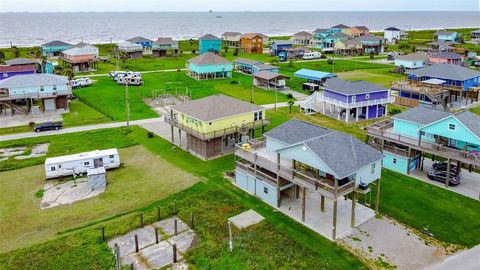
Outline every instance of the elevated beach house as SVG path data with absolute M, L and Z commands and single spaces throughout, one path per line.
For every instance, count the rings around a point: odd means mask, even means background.
M 355 38 L 362 46 L 362 52 L 368 54 L 370 53 L 379 54 L 384 52 L 384 46 L 385 42 L 384 38 L 372 35 L 368 35 L 362 36 Z
M 0 65 L 0 80 L 2 80 L 16 75 L 35 74 L 37 67 L 36 68 L 37 63 L 35 60 L 27 58 L 15 58 L 8 60 L 4 61 L 6 65 Z
M 337 75 L 336 74 L 320 71 L 308 69 L 300 69 L 294 73 L 294 77 L 295 77 L 307 80 L 302 85 L 302 89 L 311 91 L 315 90 L 319 90 L 322 85 L 324 84 L 327 79 L 337 77 Z
M 202 159 L 211 159 L 234 151 L 235 144 L 246 139 L 249 136 L 254 137 L 256 128 L 263 131 L 268 122 L 265 118 L 265 108 L 254 104 L 223 95 L 213 95 L 207 97 L 176 105 L 171 108 L 170 115 L 165 118 L 165 121 L 171 125 L 172 142 L 174 142 L 174 130 L 178 129 L 179 137 L 182 138 L 182 130 L 186 135 L 185 147 L 182 144 L 181 140 L 177 143 L 181 146 Z
M 223 33 L 221 39 L 222 37 L 223 44 L 224 46 L 234 48 L 239 48 L 240 46 L 240 41 L 242 37 L 242 33 L 238 32 L 225 32 L 226 33 Z
M 142 46 L 145 53 L 148 53 L 152 51 L 152 49 L 153 41 L 149 39 L 142 37 L 138 36 L 133 38 L 127 39 L 127 41 L 135 43 Z
M 259 34 L 255 33 L 245 33 L 242 37 L 240 43 L 240 47 L 243 52 L 251 54 L 262 54 L 263 52 L 263 39 Z
M 368 184 L 377 188 L 376 210 L 378 214 L 378 197 L 380 185 L 382 153 L 362 142 L 352 136 L 299 120 L 291 120 L 264 134 L 263 139 L 251 140 L 237 145 L 235 152 L 235 184 L 242 189 L 298 220 L 330 239 L 335 240 L 337 236 L 342 236 L 352 228 L 374 216 L 374 212 L 367 208 L 366 219 L 358 220 L 355 216 L 357 195 L 369 192 Z M 315 202 L 315 207 L 306 207 L 307 198 Z M 342 197 L 350 194 L 353 199 L 350 204 Z M 332 210 L 324 208 L 327 203 L 332 206 Z M 332 221 L 327 222 L 327 216 L 333 217 Z M 337 208 L 341 208 L 340 215 Z
M 437 41 L 444 41 L 453 42 L 457 41 L 457 38 L 459 38 L 458 33 L 453 31 L 447 31 L 441 30 L 434 33 L 434 40 Z
M 329 35 L 333 33 L 334 33 L 334 31 L 330 29 L 326 29 L 320 28 L 313 31 L 313 45 L 315 48 L 322 49 L 324 44 L 324 38 Z
M 255 86 L 270 90 L 270 89 L 274 89 L 283 90 L 286 86 L 286 79 L 289 79 L 289 77 L 275 72 L 265 71 L 259 71 L 253 75 L 253 83 Z
M 294 47 L 292 41 L 282 40 L 274 40 L 271 45 L 270 48 L 270 55 L 275 56 L 281 56 L 283 55 L 286 60 L 287 52 L 288 50 Z
M 405 34 L 404 31 L 401 30 L 395 27 L 390 27 L 385 29 L 384 30 L 384 39 L 390 44 L 395 44 L 400 40 L 404 39 Z
M 340 24 L 330 27 L 330 31 L 331 30 L 335 33 L 343 33 L 349 36 L 351 36 L 352 32 L 352 28 L 343 24 Z
M 480 158 L 478 154 L 480 150 L 480 116 L 468 111 L 453 112 L 420 106 L 396 115 L 389 119 L 367 127 L 368 142 L 374 147 L 384 152 L 383 167 L 405 174 L 409 174 L 418 169 L 423 170 L 423 158 L 427 153 L 433 158 L 442 157 L 451 163 L 457 162 L 457 168 L 461 168 L 461 164 L 472 166 L 480 166 Z
M 424 53 L 409 53 L 411 54 L 402 55 L 395 58 L 395 66 L 398 67 L 402 67 L 406 69 L 414 69 L 421 68 L 425 67 L 428 63 L 428 55 Z
M 17 112 L 28 114 L 32 111 L 33 104 L 40 101 L 41 105 L 40 108 L 44 111 L 55 111 L 58 109 L 68 110 L 69 106 L 68 100 L 68 96 L 72 94 L 71 88 L 67 77 L 51 74 L 29 74 L 25 75 L 14 76 L 0 81 L 0 111 L 10 108 L 12 113 Z M 20 104 L 26 104 L 26 107 L 25 107 Z M 16 103 L 21 100 L 23 102 Z
M 354 37 L 364 36 L 369 34 L 369 29 L 365 26 L 355 26 L 351 28 L 351 36 Z
M 338 40 L 338 41 L 334 43 L 334 48 L 333 46 L 334 51 L 336 54 L 345 55 L 356 55 L 360 53 L 363 53 L 363 48 L 362 43 L 356 38 L 352 38 L 354 39 Z
M 95 70 L 98 66 L 99 54 L 99 49 L 95 46 L 82 42 L 69 49 L 65 50 L 61 52 L 60 57 L 63 63 L 63 66 L 68 65 L 72 66 L 74 72 L 80 72 L 91 71 Z
M 480 43 L 480 30 L 474 30 L 476 31 L 472 31 L 470 34 L 471 41 L 475 43 Z
M 42 55 L 48 57 L 50 57 L 59 56 L 61 51 L 63 51 L 72 47 L 73 47 L 73 45 L 59 40 L 55 40 L 47 43 L 45 43 L 41 45 Z
M 187 63 L 187 75 L 197 80 L 213 79 L 217 79 L 232 78 L 232 71 L 233 67 L 231 62 L 224 58 L 219 56 L 213 52 L 208 52 L 188 60 Z
M 117 46 L 116 50 L 120 53 L 125 53 L 130 57 L 128 58 L 135 59 L 142 58 L 143 56 L 143 49 L 142 45 L 128 41 L 124 41 L 117 44 Z
M 346 122 L 351 122 L 368 119 L 373 119 L 385 116 L 387 112 L 387 105 L 394 102 L 394 98 L 390 96 L 390 90 L 385 87 L 364 81 L 348 81 L 337 78 L 330 78 L 324 84 L 324 92 L 315 92 L 309 97 L 308 97 L 300 107 L 304 113 L 319 113 L 333 117 Z
M 429 61 L 431 64 L 435 64 L 444 63 L 461 65 L 463 62 L 465 58 L 461 55 L 453 52 L 436 52 L 438 53 L 431 54 L 429 57 Z
M 208 52 L 212 52 L 217 54 L 221 51 L 222 47 L 222 40 L 214 35 L 210 34 L 208 34 L 203 36 L 198 39 L 199 45 L 199 54 L 203 54 Z
M 292 35 L 291 39 L 294 45 L 306 46 L 310 46 L 313 45 L 313 34 L 309 32 L 305 31 L 301 31 Z
M 173 40 L 171 37 L 161 37 L 159 38 L 153 42 L 152 49 L 152 56 L 155 57 L 165 57 L 178 56 L 179 50 L 179 46 L 178 41 Z
M 240 58 L 238 58 L 233 61 L 233 69 L 238 72 L 241 72 L 247 74 L 254 74 L 261 71 L 267 71 L 277 73 L 279 72 L 279 67 L 277 66 L 266 64 L 260 61 L 248 59 Z

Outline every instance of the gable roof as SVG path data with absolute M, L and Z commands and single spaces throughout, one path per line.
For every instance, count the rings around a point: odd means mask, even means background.
M 6 62 L 4 63 L 11 66 L 20 65 L 24 65 L 35 64 L 37 63 L 36 60 L 28 58 L 14 58 L 12 59 L 3 61 Z
M 365 26 L 355 26 L 351 28 L 355 28 L 362 31 L 368 31 L 369 29 Z
M 49 47 L 54 46 L 73 46 L 73 45 L 59 40 L 55 40 L 53 41 L 52 41 L 45 43 L 41 45 L 43 47 L 46 46 L 44 47 L 51 46 Z
M 210 34 L 207 34 L 199 38 L 199 40 L 218 40 L 221 38 L 219 38 L 214 35 Z
M 402 55 L 397 57 L 396 59 L 401 60 L 413 61 L 418 60 L 428 60 L 428 55 L 423 53 L 409 53 L 411 54 Z
M 212 52 L 208 52 L 203 54 L 202 54 L 193 58 L 188 60 L 188 64 L 189 63 L 197 65 L 214 65 L 225 64 L 230 63 L 230 61 L 224 58 L 219 56 L 216 54 Z
M 423 106 L 419 106 L 410 109 L 404 112 L 394 115 L 393 118 L 415 123 L 423 125 L 426 125 L 444 118 L 452 114 L 452 113 L 444 110 L 429 108 Z
M 97 53 L 97 47 L 94 46 L 86 43 L 83 43 L 78 46 L 78 44 L 75 46 L 69 49 L 63 51 L 62 54 L 67 55 L 77 56 L 82 55 L 91 55 Z
M 128 41 L 124 41 L 119 43 L 118 42 L 117 46 L 119 50 L 124 50 L 135 51 L 133 50 L 139 51 L 143 51 L 143 47 L 140 45 L 136 43 Z
M 452 59 L 455 60 L 462 59 L 463 57 L 462 55 L 452 52 L 439 52 L 431 55 L 432 58 Z
M 401 30 L 395 27 L 391 27 L 384 29 L 384 31 L 401 31 Z
M 335 28 L 336 29 L 349 29 L 350 27 L 343 24 L 340 24 L 330 27 L 331 29 Z
M 292 41 L 288 40 L 273 40 L 272 42 L 272 46 L 273 44 L 278 45 L 290 45 L 294 46 L 293 45 Z
M 173 45 L 178 44 L 178 42 L 172 39 L 174 38 L 171 37 L 159 37 L 158 39 L 153 42 L 153 44 L 158 45 Z
M 362 36 L 355 38 L 361 42 L 366 41 L 377 41 L 379 42 L 384 40 L 384 38 L 382 37 L 376 36 L 369 34 L 367 35 Z
M 314 30 L 313 33 L 324 33 L 329 32 L 332 30 L 330 29 L 319 28 L 319 29 Z
M 136 37 L 128 39 L 126 40 L 128 41 L 136 43 L 143 42 L 152 42 L 152 40 L 142 37 L 138 36 L 139 37 Z
M 418 69 L 414 70 L 408 70 L 404 72 L 410 75 L 414 75 L 418 77 L 424 77 L 422 76 L 433 77 L 443 79 L 458 80 L 462 81 L 476 77 L 480 77 L 480 72 L 464 67 L 454 64 L 443 64 L 436 64 Z
M 239 32 L 225 32 L 221 35 L 227 37 L 227 36 L 229 37 L 233 37 L 238 36 L 243 34 Z
M 306 69 L 300 69 L 294 73 L 294 76 L 297 77 L 313 80 L 318 80 L 318 81 L 323 79 L 326 78 L 336 77 L 337 75 L 335 74 L 321 71 Z
M 263 39 L 263 37 L 257 33 L 247 33 L 243 34 L 242 38 L 248 39 L 252 39 L 258 36 L 259 37 Z
M 240 58 L 236 58 L 234 61 L 234 63 L 237 63 L 249 65 L 254 65 L 262 62 L 259 61 L 250 59 Z
M 348 81 L 338 78 L 331 78 L 326 81 L 324 85 L 326 90 L 336 92 L 347 95 L 367 93 L 382 91 L 388 89 L 386 87 L 359 80 L 360 81 Z
M 69 79 L 65 76 L 62 76 L 53 74 L 49 74 L 45 73 L 46 74 L 32 74 L 22 75 L 10 77 L 1 81 L 0 82 L 0 88 L 23 87 L 33 86 L 48 85 L 54 85 L 67 84 Z
M 450 31 L 440 30 L 434 33 L 435 36 L 444 35 L 449 36 L 457 32 Z
M 337 33 L 333 33 L 326 36 L 325 38 L 342 38 L 346 39 L 349 38 L 349 35 L 346 34 L 341 32 L 335 32 Z
M 262 79 L 267 80 L 279 79 L 288 78 L 288 76 L 285 76 L 279 73 L 263 70 L 264 71 L 260 71 L 254 74 L 254 77 Z
M 480 118 L 478 115 L 471 112 L 467 110 L 466 110 L 455 114 L 454 117 L 458 120 L 473 133 L 480 139 Z
M 204 121 L 212 121 L 214 120 L 242 114 L 264 110 L 264 108 L 260 106 L 234 98 L 220 94 L 218 95 L 214 95 L 199 99 L 176 105 L 173 106 L 172 109 L 199 120 Z
M 379 151 L 369 146 L 350 135 L 335 131 L 306 122 L 293 119 L 267 132 L 264 136 L 269 137 L 289 145 L 285 148 L 276 150 L 280 152 L 284 149 L 300 144 L 304 144 L 321 160 L 332 170 L 336 177 L 341 179 L 349 176 L 364 167 L 383 158 L 383 154 Z
M 312 33 L 305 31 L 301 31 L 296 33 L 292 36 L 307 37 L 312 37 L 313 35 Z
M 279 67 L 277 66 L 272 65 L 263 63 L 258 63 L 254 64 L 254 67 L 260 70 L 273 69 L 279 69 Z

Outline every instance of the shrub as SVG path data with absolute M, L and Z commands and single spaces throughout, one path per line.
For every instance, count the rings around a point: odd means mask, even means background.
M 36 125 L 36 123 L 32 121 L 27 124 L 32 128 Z
M 229 84 L 239 84 L 239 82 L 235 80 L 233 80 L 229 82 L 231 83 Z
M 154 133 L 149 131 L 148 133 L 147 131 L 147 138 L 153 138 L 154 137 Z
M 290 93 L 289 92 L 286 96 L 288 97 L 286 98 L 293 99 L 293 95 Z
M 393 108 L 389 110 L 389 114 L 392 115 L 393 115 L 403 112 L 399 109 L 397 108 Z

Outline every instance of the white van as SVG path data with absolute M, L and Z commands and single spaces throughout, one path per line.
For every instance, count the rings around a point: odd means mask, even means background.
M 305 52 L 302 57 L 305 60 L 320 59 L 322 56 L 323 55 L 319 52 Z

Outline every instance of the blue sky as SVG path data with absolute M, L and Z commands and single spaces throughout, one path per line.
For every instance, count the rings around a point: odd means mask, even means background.
M 413 11 L 479 11 L 479 6 L 480 0 L 0 0 L 0 11 L 4 12 L 11 11 L 21 12 L 24 11 L 37 12 L 52 11 L 205 11 L 211 9 L 215 11 L 335 11 Z

